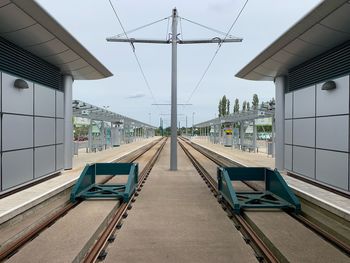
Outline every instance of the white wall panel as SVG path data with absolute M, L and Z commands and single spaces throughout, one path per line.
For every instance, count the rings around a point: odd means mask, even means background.
M 33 147 L 33 117 L 27 116 L 16 115 L 4 114 L 2 122 L 2 149 L 3 151 L 19 149 Z
M 55 90 L 41 85 L 35 84 L 34 87 L 35 90 L 34 95 L 35 99 L 35 103 L 34 107 L 35 115 L 53 117 L 55 117 Z
M 292 152 L 293 148 L 291 147 L 293 146 L 287 145 L 284 146 L 285 154 L 285 158 L 284 163 L 285 161 L 284 165 L 285 163 L 285 169 L 292 171 L 292 163 L 293 159 Z
M 33 149 L 25 149 L 27 150 L 14 151 L 3 153 L 2 158 L 2 176 L 3 190 L 7 189 L 14 186 L 24 183 L 33 179 Z
M 292 131 L 293 120 L 285 120 L 285 143 L 288 144 L 292 144 L 292 143 L 293 129 Z
M 319 148 L 335 150 L 342 151 L 348 151 L 349 127 L 349 116 L 343 116 L 321 117 L 316 119 L 316 147 Z
M 293 122 L 293 144 L 296 145 L 311 147 L 315 147 L 315 118 L 309 118 L 305 119 L 294 119 Z
M 64 93 L 59 91 L 56 91 L 56 117 L 63 118 L 64 118 Z
M 35 117 L 35 146 L 41 146 L 46 145 L 55 144 L 55 119 L 53 118 Z
M 27 81 L 29 88 L 27 89 L 19 89 L 14 87 L 14 83 L 16 79 L 21 77 L 12 76 L 2 72 L 2 111 L 11 113 L 24 114 L 33 115 L 33 83 L 28 81 Z
M 308 177 L 315 178 L 315 149 L 301 147 L 293 146 L 293 171 L 294 171 L 300 174 Z
M 316 179 L 326 183 L 343 189 L 348 190 L 348 153 L 342 153 L 330 151 L 322 150 L 316 150 Z
M 56 143 L 63 143 L 64 141 L 64 119 L 56 119 Z
M 345 114 L 349 113 L 349 76 L 345 76 L 334 80 L 337 86 L 335 90 L 322 90 L 323 83 L 318 84 L 316 89 L 317 91 L 317 101 L 316 108 L 317 108 L 316 112 L 317 116 L 332 115 L 341 114 Z
M 307 117 L 314 117 L 315 115 L 315 85 L 310 87 L 305 88 L 295 91 L 294 92 L 293 112 L 293 116 L 294 118 Z
M 64 149 L 63 144 L 59 144 L 61 145 L 56 145 L 56 170 L 63 169 L 64 165 Z
M 46 175 L 55 171 L 55 146 L 50 146 L 46 147 L 42 147 L 36 148 L 34 149 L 35 163 L 35 175 L 34 173 L 35 178 L 37 178 Z
M 285 94 L 285 117 L 286 119 L 294 117 L 293 116 L 293 94 L 292 92 L 290 93 Z

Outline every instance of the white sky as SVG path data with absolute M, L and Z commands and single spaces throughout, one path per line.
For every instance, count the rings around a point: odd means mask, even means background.
M 58 1 L 46 0 L 36 0 L 115 75 L 104 80 L 86 81 L 74 81 L 73 98 L 82 100 L 97 106 L 109 106 L 112 111 L 149 123 L 149 113 L 151 113 L 151 124 L 159 126 L 160 114 L 170 114 L 170 106 L 151 106 L 154 102 L 138 68 L 129 44 L 105 42 L 105 38 L 122 32 L 122 31 L 107 0 L 62 0 Z M 225 95 L 231 100 L 231 112 L 235 97 L 240 99 L 240 106 L 244 100 L 251 101 L 253 93 L 257 93 L 261 102 L 274 97 L 274 86 L 272 82 L 258 82 L 239 79 L 234 77 L 237 72 L 315 6 L 320 0 L 250 0 L 230 34 L 244 38 L 242 43 L 224 44 L 202 83 L 191 100 L 192 106 L 178 106 L 178 119 L 184 127 L 186 115 L 188 118 L 188 126 L 192 125 L 192 112 L 195 112 L 195 124 L 217 116 L 217 106 L 220 98 Z M 184 17 L 220 30 L 226 32 L 246 0 L 112 0 L 127 31 L 170 15 L 172 8 L 177 7 L 180 16 Z M 135 44 L 137 53 L 149 82 L 157 103 L 170 103 L 171 45 Z M 178 45 L 178 103 L 185 103 L 207 66 L 217 47 L 217 44 Z M 214 38 L 217 34 L 192 25 L 182 20 L 183 39 Z M 129 35 L 131 37 L 137 37 L 165 39 L 167 22 L 165 21 Z M 170 125 L 170 115 L 162 115 L 165 127 Z

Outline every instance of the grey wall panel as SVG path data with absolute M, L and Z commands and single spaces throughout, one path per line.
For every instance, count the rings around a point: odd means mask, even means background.
M 56 117 L 58 117 L 63 118 L 64 116 L 64 93 L 62 92 L 56 91 Z
M 311 117 L 315 116 L 315 86 L 305 88 L 301 89 L 294 92 L 293 112 L 293 116 L 294 118 L 307 117 Z
M 316 179 L 326 183 L 343 189 L 348 190 L 348 153 L 342 153 L 330 151 L 322 150 L 316 150 Z
M 27 116 L 16 115 L 4 114 L 2 122 L 2 150 L 4 151 L 18 149 L 33 147 L 33 117 Z
M 64 149 L 63 144 L 59 144 L 61 145 L 56 145 L 56 170 L 63 169 L 64 165 Z
M 64 119 L 56 119 L 56 143 L 63 143 L 64 141 Z
M 29 88 L 27 89 L 22 89 L 14 88 L 14 84 L 15 80 L 20 77 L 12 76 L 2 72 L 2 111 L 11 113 L 24 114 L 33 115 L 33 83 L 31 82 L 27 81 Z
M 315 147 L 315 118 L 308 118 L 306 119 L 294 119 L 293 122 L 293 143 L 294 145 L 298 145 L 310 147 Z
M 35 91 L 34 93 L 35 103 L 34 107 L 35 115 L 46 116 L 51 117 L 55 117 L 55 90 L 41 85 L 35 84 L 34 87 Z
M 292 128 L 293 120 L 285 120 L 285 143 L 288 144 L 292 144 L 292 140 L 293 132 Z
M 292 154 L 292 150 L 293 150 L 292 146 L 288 145 L 283 146 L 285 147 L 285 153 L 284 159 L 285 165 L 285 169 L 292 171 L 292 160 L 293 162 L 292 156 L 293 158 Z
M 41 146 L 46 145 L 55 144 L 55 119 L 51 118 L 37 117 L 35 117 L 35 146 Z
M 37 178 L 46 175 L 55 171 L 55 146 L 49 146 L 47 147 L 43 147 L 35 148 L 34 151 L 35 160 L 34 173 L 35 178 Z
M 316 112 L 317 116 L 331 115 L 340 114 L 345 114 L 349 113 L 349 75 L 341 78 L 335 79 L 334 80 L 337 86 L 335 90 L 321 90 L 323 83 L 318 84 L 316 90 L 317 88 L 317 97 Z
M 15 151 L 3 153 L 2 158 L 2 175 L 3 191 L 9 188 L 29 181 L 33 179 L 33 149 L 27 149 L 25 150 Z
M 293 171 L 300 174 L 308 177 L 315 178 L 315 150 L 316 149 L 293 146 Z
M 348 152 L 349 126 L 349 115 L 343 116 L 321 117 L 316 119 L 316 147 L 319 148 L 335 150 L 344 151 Z
M 288 118 L 292 118 L 293 116 L 293 94 L 292 92 L 290 93 L 285 94 L 285 116 L 286 120 Z

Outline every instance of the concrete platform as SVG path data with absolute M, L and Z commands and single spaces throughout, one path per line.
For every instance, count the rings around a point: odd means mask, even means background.
M 333 213 L 338 216 L 350 222 L 350 204 L 349 199 L 326 190 L 289 176 L 287 176 L 285 171 L 280 172 L 288 184 L 294 191 L 297 195 L 314 204 Z M 268 167 L 274 169 L 275 167 L 274 162 L 274 158 L 272 158 L 263 153 L 251 153 L 226 147 L 220 144 L 212 144 L 205 138 L 194 137 L 192 142 L 218 154 L 223 156 L 244 166 Z
M 190 162 L 180 147 L 178 147 L 178 171 L 169 171 L 169 163 L 170 141 L 168 141 L 159 159 L 153 168 L 141 192 L 122 227 L 118 232 L 115 242 L 109 245 L 106 262 L 219 262 L 257 262 L 253 251 L 250 246 L 246 244 L 241 235 L 235 228 L 232 222 L 217 202 L 204 182 Z
M 33 186 L 29 188 L 4 198 L 0 199 L 0 225 L 12 218 L 37 205 L 65 190 L 73 185 L 79 176 L 86 163 L 101 162 L 112 162 L 112 161 L 128 154 L 160 138 L 161 137 L 153 137 L 144 140 L 122 145 L 118 147 L 95 153 L 83 153 L 74 157 L 74 166 L 72 170 L 63 171 L 61 175 Z

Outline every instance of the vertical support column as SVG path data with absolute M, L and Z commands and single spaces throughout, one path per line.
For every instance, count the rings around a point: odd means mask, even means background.
M 253 142 L 254 152 L 256 152 L 257 148 L 256 149 L 257 134 L 256 120 L 254 118 L 253 123 Z
M 175 171 L 177 170 L 177 11 L 174 7 L 172 15 L 172 65 L 171 88 L 171 139 L 170 160 L 170 170 Z
M 65 125 L 64 134 L 64 169 L 72 169 L 73 165 L 73 125 L 72 120 L 73 116 L 72 103 L 72 93 L 73 77 L 69 75 L 65 75 L 63 78 L 64 100 L 64 121 Z
M 275 111 L 275 167 L 279 170 L 284 170 L 284 128 L 285 106 L 285 96 L 286 80 L 286 76 L 280 76 L 275 78 L 275 96 L 276 100 Z
M 272 132 L 271 136 L 272 142 L 272 158 L 275 158 L 275 118 L 273 115 L 272 120 Z
M 240 124 L 240 141 L 241 149 L 243 149 L 244 143 L 245 132 L 244 131 L 244 121 L 241 121 Z
M 92 126 L 93 122 L 91 118 L 90 120 L 88 132 L 88 152 L 91 153 L 92 151 L 92 142 L 93 138 L 92 135 Z

